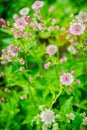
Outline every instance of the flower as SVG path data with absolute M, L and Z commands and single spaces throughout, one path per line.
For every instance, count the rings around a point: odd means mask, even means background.
M 13 45 L 9 45 L 7 49 L 8 53 L 10 53 L 14 58 L 14 56 L 18 56 L 18 54 L 19 50 L 20 50 L 18 46 Z
M 61 76 L 60 77 L 60 81 L 63 85 L 67 86 L 71 84 L 73 81 L 74 80 L 72 75 L 70 74 L 72 73 L 65 73 Z
M 16 18 L 14 25 L 15 27 L 21 30 L 25 29 L 27 23 L 25 19 L 22 17 L 17 19 Z
M 76 81 L 76 84 L 80 84 L 80 80 L 78 78 Z
M 84 31 L 85 30 L 85 26 L 83 24 L 79 23 L 72 23 L 69 30 L 71 34 L 77 35 L 81 35 Z
M 0 18 L 0 24 L 4 25 L 5 24 L 5 20 L 2 18 Z
M 72 54 L 74 55 L 78 52 L 77 51 L 74 46 L 70 45 L 72 46 L 70 46 L 66 49 Z
M 25 63 L 24 59 L 22 58 L 19 59 L 20 64 L 24 65 Z
M 75 115 L 72 113 L 68 113 L 70 114 L 66 114 L 66 118 L 67 116 L 70 120 L 74 120 L 75 119 Z
M 51 63 L 52 62 L 46 62 L 48 63 L 44 64 L 44 69 L 48 69 Z
M 56 19 L 54 17 L 52 20 L 52 21 L 53 26 L 56 22 Z
M 23 72 L 25 69 L 24 65 L 23 67 L 22 65 L 19 69 L 20 72 Z
M 16 20 L 20 17 L 19 16 L 18 14 L 14 14 L 13 17 L 14 20 Z
M 49 8 L 49 12 L 53 12 L 55 8 L 53 7 L 55 6 L 52 6 Z
M 86 116 L 83 120 L 83 124 L 86 125 L 87 125 L 87 118 Z
M 24 8 L 20 10 L 20 14 L 23 16 L 25 16 L 29 13 L 30 9 L 27 7 Z
M 77 17 L 79 21 L 83 22 L 87 22 L 87 13 L 86 12 L 82 12 L 82 10 Z
M 45 2 L 41 1 L 38 0 L 34 2 L 32 6 L 32 9 L 37 10 L 43 6 L 45 4 L 43 3 Z
M 60 60 L 60 63 L 66 62 L 67 61 L 67 57 L 63 56 Z
M 49 109 L 46 109 L 44 112 L 43 110 L 40 116 L 42 120 L 45 124 L 52 124 L 50 123 L 54 122 L 54 112 Z
M 50 55 L 50 56 L 55 54 L 57 50 L 57 47 L 56 46 L 51 44 L 52 45 L 49 45 L 46 49 L 46 53 Z

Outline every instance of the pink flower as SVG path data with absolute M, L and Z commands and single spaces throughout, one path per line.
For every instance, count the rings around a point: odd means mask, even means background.
M 25 16 L 25 20 L 26 22 L 30 22 L 31 18 L 30 16 Z
M 66 62 L 67 61 L 67 57 L 63 56 L 60 60 L 60 63 Z
M 55 24 L 56 23 L 56 19 L 54 17 L 52 20 L 52 24 Z
M 9 54 L 13 56 L 14 58 L 14 56 L 18 56 L 18 53 L 20 49 L 16 46 L 13 45 L 9 45 L 11 46 L 8 46 L 7 50 Z
M 4 25 L 5 24 L 5 20 L 2 18 L 0 18 L 0 24 Z
M 43 6 L 44 4 L 44 2 L 42 1 L 38 1 L 38 0 L 34 2 L 32 6 L 32 9 L 37 10 Z
M 25 8 L 24 8 L 20 10 L 20 14 L 23 16 L 25 16 L 29 13 L 30 9 L 27 7 Z
M 57 50 L 57 47 L 56 46 L 51 44 L 52 45 L 49 45 L 46 49 L 46 53 L 50 55 L 50 56 L 55 54 Z
M 73 81 L 74 80 L 72 75 L 69 73 L 64 73 L 64 75 L 63 73 L 61 77 L 60 75 L 60 81 L 63 85 L 67 86 L 71 84 Z
M 49 8 L 49 12 L 53 12 L 55 8 L 53 7 L 55 6 L 52 6 Z
M 26 22 L 24 18 L 23 17 L 21 18 L 16 19 L 16 20 L 14 24 L 15 27 L 21 30 L 25 29 L 27 23 Z
M 73 76 L 75 74 L 75 70 L 72 70 L 71 73 Z
M 85 26 L 80 23 L 72 23 L 69 30 L 71 34 L 77 35 L 81 35 L 85 30 Z
M 44 64 L 44 68 L 47 69 L 48 69 L 51 63 L 52 62 L 47 62 L 49 63 Z
M 76 84 L 80 84 L 80 80 L 78 78 L 76 81 Z
M 38 26 L 39 30 L 44 31 L 45 29 L 45 25 L 41 23 L 39 23 Z
M 3 26 L 2 24 L 2 28 L 5 29 L 8 27 L 4 24 Z
M 24 32 L 23 30 L 17 30 L 13 28 L 12 27 L 11 31 L 13 34 L 15 38 L 21 38 L 23 36 Z

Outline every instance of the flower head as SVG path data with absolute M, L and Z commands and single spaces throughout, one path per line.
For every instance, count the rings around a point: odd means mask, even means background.
M 51 63 L 52 62 L 46 62 L 48 63 L 44 64 L 44 69 L 48 69 Z
M 49 109 L 46 109 L 46 110 L 42 112 L 40 116 L 42 120 L 45 124 L 52 124 L 50 123 L 54 122 L 54 112 Z
M 2 18 L 0 18 L 0 24 L 4 25 L 5 24 L 5 20 Z
M 65 56 L 64 56 L 60 59 L 60 63 L 66 62 L 67 61 L 67 57 Z
M 83 22 L 87 22 L 87 13 L 86 12 L 82 12 L 82 10 L 77 17 L 79 21 Z
M 53 7 L 55 6 L 52 6 L 49 8 L 49 12 L 53 12 L 55 8 Z
M 87 125 L 87 118 L 86 116 L 83 120 L 83 124 L 86 125 Z
M 75 119 L 75 115 L 72 113 L 68 113 L 70 114 L 66 114 L 66 118 L 67 116 L 70 120 L 74 120 Z
M 45 2 L 41 1 L 38 0 L 34 2 L 32 6 L 32 9 L 37 10 L 43 6 L 45 4 L 43 3 Z
M 71 84 L 73 81 L 74 80 L 72 75 L 70 74 L 72 73 L 65 73 L 61 76 L 60 77 L 60 81 L 63 85 L 67 86 Z
M 46 49 L 47 54 L 51 55 L 50 56 L 55 54 L 57 50 L 57 47 L 56 46 L 51 44 L 52 45 L 49 45 Z
M 29 13 L 30 9 L 27 7 L 22 9 L 21 8 L 20 13 L 21 15 L 25 16 Z
M 26 25 L 27 24 L 25 19 L 22 17 L 23 18 L 19 18 L 15 20 L 14 26 L 19 29 L 21 30 L 25 29 Z
M 8 53 L 9 53 L 13 56 L 18 56 L 18 54 L 19 50 L 20 50 L 18 46 L 10 45 L 9 45 L 7 49 Z
M 69 30 L 71 34 L 77 35 L 81 35 L 85 30 L 85 26 L 83 24 L 79 23 L 72 23 Z

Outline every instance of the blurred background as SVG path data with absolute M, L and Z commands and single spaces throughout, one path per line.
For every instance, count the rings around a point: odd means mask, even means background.
M 73 13 L 78 13 L 80 10 L 87 11 L 87 1 L 85 0 L 41 0 L 46 2 L 46 6 L 48 6 L 48 7 L 52 4 L 56 5 L 58 9 L 59 10 L 55 10 L 61 13 L 62 11 L 64 14 L 72 12 Z M 10 19 L 14 13 L 18 13 L 18 11 L 22 8 L 26 6 L 31 7 L 32 3 L 36 0 L 0 0 L 0 17 L 2 17 L 6 19 Z

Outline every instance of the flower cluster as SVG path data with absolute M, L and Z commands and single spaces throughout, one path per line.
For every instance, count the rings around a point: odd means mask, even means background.
M 3 65 L 7 63 L 7 62 L 11 62 L 13 59 L 13 58 L 18 56 L 19 51 L 21 51 L 20 47 L 19 47 L 15 45 L 9 45 L 7 48 L 2 50 L 1 60 L 2 58 L 1 64 Z

